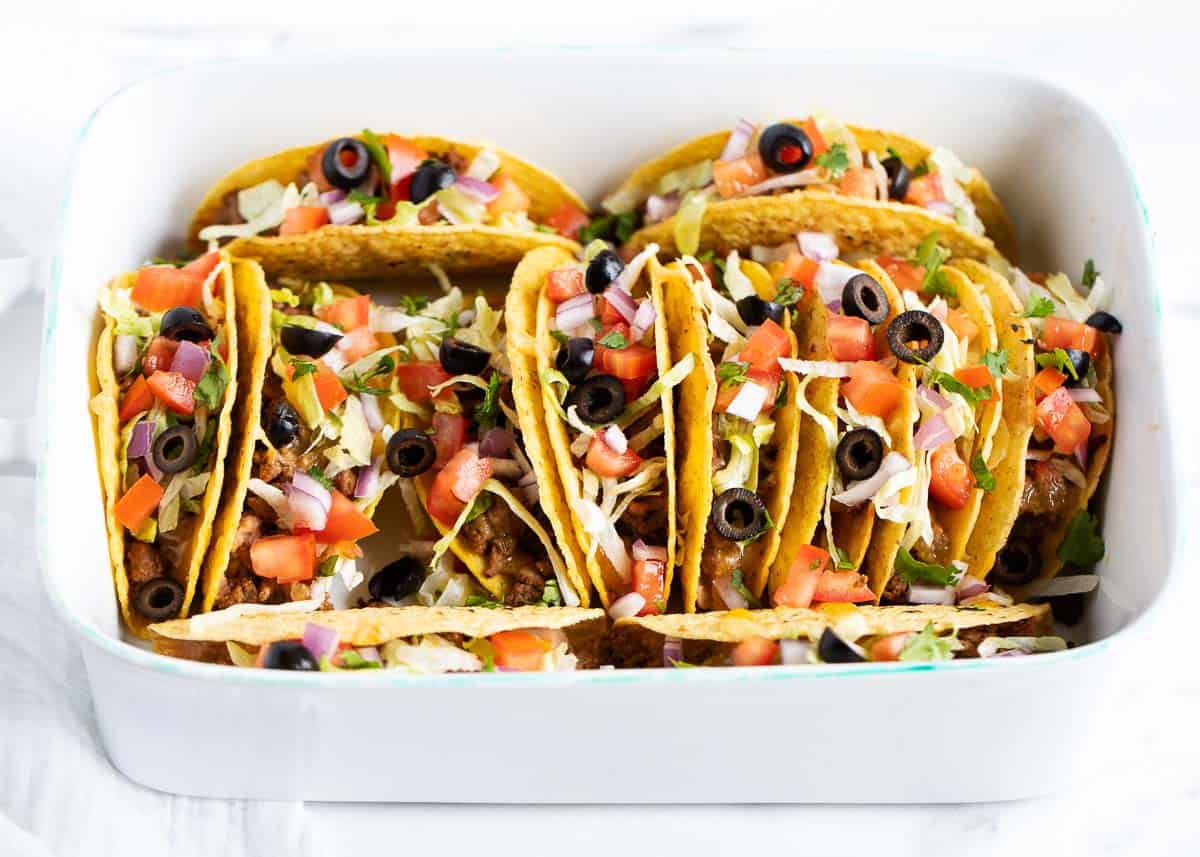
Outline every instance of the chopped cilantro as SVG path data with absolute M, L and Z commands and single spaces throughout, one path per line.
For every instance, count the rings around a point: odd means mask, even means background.
M 335 554 L 327 557 L 319 564 L 316 573 L 317 577 L 330 577 L 335 573 L 339 557 Z
M 998 379 L 1003 377 L 1007 371 L 1009 356 L 1006 349 L 1001 348 L 994 351 L 986 351 L 983 357 L 983 362 L 992 376 Z
M 332 479 L 325 474 L 318 466 L 314 465 L 307 470 L 307 475 L 314 479 L 327 489 L 333 489 L 334 485 Z
M 594 317 L 589 320 L 589 324 L 593 327 L 594 330 L 598 331 L 603 327 L 602 323 L 599 318 Z
M 1081 280 L 1082 285 L 1087 288 L 1091 288 L 1101 273 L 1095 267 L 1093 259 L 1089 258 L 1085 263 Z
M 749 368 L 749 362 L 724 361 L 717 366 L 717 376 L 721 386 L 727 388 L 744 383 L 748 380 L 747 372 Z
M 314 374 L 318 371 L 314 363 L 297 359 L 293 359 L 291 363 L 293 370 L 292 380 L 294 381 L 308 374 Z
M 476 595 L 469 595 L 465 601 L 465 606 L 470 607 L 479 607 L 491 609 L 498 609 L 504 606 L 502 602 L 491 599 L 486 596 Z
M 400 303 L 406 315 L 416 315 L 429 304 L 429 298 L 424 296 L 406 295 L 400 297 Z
M 996 487 L 996 481 L 994 476 L 989 469 L 981 454 L 977 452 L 971 460 L 970 467 L 975 479 L 976 486 L 986 492 L 991 492 Z
M 907 548 L 900 548 L 896 556 L 894 568 L 896 572 L 902 579 L 911 584 L 929 584 L 939 586 L 948 586 L 954 583 L 960 572 L 952 566 L 925 563 L 915 559 Z
M 368 381 L 381 376 L 388 375 L 395 370 L 395 362 L 389 353 L 383 356 L 370 371 L 364 374 L 356 373 L 350 381 L 342 379 L 342 387 L 349 392 L 362 393 L 378 396 L 384 396 L 389 394 L 390 390 L 386 387 L 382 388 L 368 385 Z
M 1057 554 L 1060 560 L 1084 570 L 1093 568 L 1105 556 L 1105 547 L 1103 539 L 1099 532 L 1099 522 L 1097 517 L 1084 510 L 1079 510 L 1071 520 L 1063 541 L 1058 547 Z
M 443 338 L 453 336 L 459 326 L 459 312 L 455 312 L 446 318 L 441 320 L 443 325 L 442 329 L 438 331 L 438 335 Z
M 1043 353 L 1036 356 L 1036 363 L 1043 368 L 1054 368 L 1066 376 L 1068 376 L 1073 380 L 1078 381 L 1079 377 L 1070 357 L 1064 349 L 1056 347 L 1053 351 Z
M 620 243 L 627 242 L 636 229 L 638 217 L 636 211 L 631 211 L 620 214 L 608 215 L 594 219 L 580 229 L 578 241 L 585 246 L 592 241 L 598 239 Z
M 362 130 L 363 142 L 373 160 L 379 169 L 384 185 L 390 185 L 392 169 L 387 149 L 378 136 L 369 129 Z
M 957 291 L 948 281 L 945 274 L 941 269 L 942 264 L 951 256 L 950 251 L 937 244 L 938 232 L 931 232 L 918 246 L 912 261 L 926 269 L 921 290 L 926 294 L 947 297 L 956 297 Z
M 500 377 L 498 373 L 493 372 L 490 379 L 482 401 L 475 408 L 473 414 L 474 422 L 482 429 L 493 428 L 498 422 L 500 411 L 499 403 Z
M 927 383 L 940 386 L 948 392 L 960 395 L 973 407 L 984 401 L 991 399 L 996 394 L 992 385 L 984 385 L 977 388 L 973 388 L 952 375 L 934 368 L 930 364 L 924 363 L 929 372 Z
M 551 578 L 545 582 L 543 592 L 539 602 L 540 605 L 554 607 L 563 605 L 563 601 L 561 595 L 556 579 Z
M 832 178 L 840 178 L 849 167 L 849 161 L 846 144 L 842 143 L 834 143 L 827 151 L 817 156 L 813 161 L 818 165 L 828 170 Z
M 750 590 L 746 587 L 742 570 L 737 568 L 732 571 L 731 582 L 732 588 L 743 597 L 751 607 L 757 609 L 760 605 L 759 601 Z
M 749 538 L 743 541 L 743 544 L 749 544 L 760 538 L 769 530 L 775 527 L 775 523 L 772 518 L 768 510 L 763 509 L 765 520 L 764 526 L 759 531 Z
M 888 146 L 886 150 L 889 156 L 894 158 L 898 160 L 903 164 L 903 159 L 898 151 L 892 146 Z
M 347 197 L 348 201 L 357 202 L 364 206 L 373 206 L 377 205 L 383 201 L 380 197 L 370 195 L 356 189 L 352 189 Z
M 550 330 L 551 337 L 562 346 L 566 346 L 568 343 L 568 338 L 564 332 L 557 329 Z
M 774 302 L 786 307 L 791 306 L 799 302 L 803 296 L 804 292 L 803 287 L 796 284 L 788 277 L 783 277 L 776 284 L 776 293 Z
M 1042 296 L 1035 296 L 1033 300 L 1021 315 L 1022 318 L 1045 318 L 1055 311 L 1055 303 L 1049 298 Z
M 858 567 L 849 559 L 849 556 L 844 549 L 835 547 L 836 559 L 836 570 L 853 570 Z
M 923 176 L 930 172 L 930 168 L 928 162 L 925 160 L 921 160 L 912 170 L 912 176 L 915 178 Z
M 219 409 L 225 391 L 230 379 L 229 370 L 214 350 L 207 371 L 197 383 L 194 393 L 195 404 L 207 407 L 211 410 Z
M 623 333 L 617 330 L 613 330 L 598 341 L 598 344 L 608 348 L 619 349 L 626 347 L 627 341 Z

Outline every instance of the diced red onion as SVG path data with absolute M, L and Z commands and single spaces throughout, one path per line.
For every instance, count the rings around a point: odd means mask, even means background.
M 132 430 L 127 450 L 127 457 L 132 460 L 143 457 L 149 453 L 153 432 L 154 424 L 148 421 L 140 421 Z
M 830 302 L 826 305 L 829 312 L 836 314 L 840 314 L 842 309 L 842 303 L 841 298 Z
M 608 287 L 602 295 L 610 306 L 620 314 L 626 323 L 632 323 L 637 311 L 637 305 L 632 296 L 628 291 L 613 284 Z
M 743 197 L 759 195 L 776 190 L 807 186 L 811 184 L 818 184 L 823 182 L 822 178 L 815 170 L 807 169 L 798 172 L 780 175 L 771 178 L 745 189 L 738 196 Z
M 634 341 L 640 341 L 651 328 L 656 320 L 656 311 L 652 300 L 646 298 L 638 303 L 631 327 L 631 336 Z
M 911 468 L 911 463 L 900 453 L 892 451 L 884 458 L 878 470 L 870 478 L 853 483 L 844 491 L 839 494 L 835 495 L 831 498 L 840 504 L 850 507 L 854 507 L 872 498 L 887 479 Z
M 821 297 L 823 303 L 827 304 L 835 300 L 840 300 L 846 283 L 855 276 L 862 272 L 852 266 L 821 262 L 814 278 L 814 285 Z
M 330 510 L 332 502 L 330 491 L 316 479 L 300 470 L 296 470 L 293 475 L 292 486 L 316 500 L 326 513 Z
M 332 656 L 337 649 L 339 641 L 339 634 L 336 628 L 316 623 L 310 622 L 305 625 L 302 637 L 302 643 L 318 661 L 323 657 Z
M 499 189 L 488 182 L 463 175 L 458 177 L 454 185 L 468 195 L 485 204 L 489 203 L 496 199 L 500 193 Z
M 114 339 L 113 353 L 114 371 L 119 377 L 132 371 L 137 361 L 138 353 L 136 339 L 132 334 L 121 334 Z
M 729 609 L 746 609 L 749 605 L 745 597 L 733 587 L 731 578 L 723 575 L 713 578 L 713 584 L 725 605 Z
M 950 407 L 950 402 L 933 388 L 922 384 L 918 387 L 917 396 L 939 414 Z
M 636 616 L 646 606 L 646 600 L 642 595 L 636 592 L 630 592 L 613 602 L 609 608 L 608 615 L 614 620 Z
M 328 519 L 329 505 L 324 505 L 316 498 L 293 485 L 285 485 L 284 489 L 288 502 L 289 516 L 293 528 L 301 528 L 317 532 L 324 530 Z
M 1077 445 L 1074 451 L 1074 455 L 1082 470 L 1086 471 L 1089 458 L 1088 440 L 1086 438 Z
M 914 445 L 918 451 L 926 451 L 934 449 L 954 440 L 956 436 L 954 432 L 941 414 L 935 414 L 924 419 L 914 439 Z
M 1092 574 L 1080 574 L 1063 576 L 1037 581 L 1030 585 L 1026 591 L 1029 598 L 1038 597 L 1056 597 L 1065 595 L 1090 593 L 1099 586 L 1100 579 L 1098 575 Z
M 486 431 L 479 440 L 479 456 L 489 458 L 504 459 L 509 457 L 515 440 L 512 432 L 506 429 L 495 427 Z
M 385 424 L 377 396 L 365 393 L 358 393 L 364 417 L 369 429 L 373 432 L 377 432 L 381 430 Z
M 380 473 L 384 458 L 382 454 L 374 457 L 371 465 L 358 468 L 358 471 L 354 493 L 355 499 L 359 499 L 372 497 L 377 493 Z
M 806 665 L 810 663 L 809 658 L 811 650 L 811 644 L 808 640 L 788 639 L 779 639 L 780 659 L 782 665 Z
M 172 360 L 171 371 L 180 373 L 190 381 L 197 382 L 201 379 L 207 370 L 210 362 L 210 356 L 208 351 L 195 343 L 186 340 L 179 343 Z
M 797 248 L 797 244 L 793 242 L 787 242 L 776 246 L 758 245 L 752 245 L 750 254 L 752 260 L 761 264 L 768 264 L 785 261 Z
M 732 400 L 726 408 L 726 413 L 753 422 L 758 416 L 767 400 L 768 390 L 764 387 L 748 380 L 742 384 Z
M 1068 395 L 1077 403 L 1102 403 L 1102 398 L 1096 389 L 1081 387 L 1074 388 L 1067 388 Z
M 647 198 L 644 221 L 646 226 L 666 220 L 676 213 L 681 203 L 681 197 L 677 192 L 666 195 L 652 195 Z
M 955 587 L 955 594 L 958 601 L 962 601 L 985 593 L 991 589 L 989 584 L 971 575 L 964 574 Z
M 647 545 L 640 537 L 632 544 L 632 555 L 635 560 L 653 560 L 665 562 L 668 558 L 667 549 L 662 546 L 653 546 Z
M 826 262 L 837 258 L 839 254 L 839 249 L 833 236 L 827 233 L 819 232 L 802 232 L 797 234 L 797 240 L 802 254 L 812 260 L 819 262 Z
M 740 118 L 732 130 L 721 153 L 719 160 L 727 162 L 741 157 L 745 154 L 750 140 L 755 130 L 755 125 L 744 118 Z
M 593 297 L 589 292 L 573 297 L 559 304 L 556 311 L 556 322 L 559 329 L 566 331 L 587 324 L 595 315 L 595 309 Z
M 663 644 L 663 667 L 672 667 L 677 662 L 682 661 L 683 657 L 683 643 L 682 639 L 673 637 L 665 637 Z
M 320 194 L 319 199 L 324 206 L 329 207 L 346 199 L 347 194 L 344 190 L 335 188 Z
M 909 584 L 907 599 L 911 604 L 930 604 L 951 605 L 955 604 L 955 591 L 953 587 L 942 587 L 925 584 Z
M 955 219 L 955 208 L 951 203 L 941 200 L 934 200 L 925 204 L 926 209 L 931 212 L 951 219 Z
M 621 428 L 615 425 L 609 425 L 603 432 L 603 442 L 614 452 L 622 456 L 628 449 L 628 440 Z
M 362 219 L 364 215 L 363 207 L 356 201 L 342 201 L 332 204 L 328 209 L 330 222 L 335 225 L 347 225 L 352 224 Z
M 628 262 L 613 284 L 629 293 L 633 292 L 633 286 L 637 281 L 649 259 L 657 253 L 659 249 L 658 244 L 650 244 Z

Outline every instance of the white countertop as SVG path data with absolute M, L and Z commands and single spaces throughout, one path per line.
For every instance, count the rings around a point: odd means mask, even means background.
M 1050 798 L 1002 804 L 925 807 L 637 807 L 367 806 L 198 800 L 161 795 L 132 784 L 111 768 L 96 737 L 82 664 L 39 588 L 31 527 L 33 480 L 22 475 L 0 475 L 0 541 L 8 584 L 0 589 L 0 855 L 367 854 L 388 851 L 455 853 L 781 853 L 922 855 L 1077 854 L 1199 854 L 1200 672 L 1190 660 L 1189 606 L 1200 601 L 1200 587 L 1188 567 L 1153 631 L 1130 642 L 1126 668 L 1113 676 L 1126 686 L 1112 709 L 1093 712 L 1101 728 L 1074 791 Z M 786 4 L 762 3 L 752 20 L 730 6 L 682 13 L 623 1 L 565 16 L 552 12 L 521 16 L 509 5 L 463 16 L 393 4 L 390 12 L 363 11 L 363 24 L 333 33 L 318 2 L 242 5 L 221 0 L 188 10 L 136 1 L 123 17 L 54 1 L 6 13 L 5 50 L 0 55 L 0 257 L 52 253 L 57 211 L 75 131 L 92 107 L 113 89 L 156 68 L 219 56 L 263 56 L 280 51 L 361 50 L 362 35 L 370 34 L 370 53 L 403 50 L 422 38 L 472 47 L 514 43 L 648 43 L 672 48 L 734 45 L 761 50 L 797 50 L 797 42 L 849 43 L 858 48 L 991 61 L 1029 70 L 1075 90 L 1106 112 L 1126 139 L 1157 234 L 1170 366 L 1183 366 L 1200 334 L 1196 201 L 1200 196 L 1197 150 L 1195 21 L 1171 18 L 1166 4 L 1143 3 L 1125 18 L 1104 15 L 1116 2 L 992 4 L 976 13 L 955 4 L 857 4 L 791 12 Z M 33 408 L 41 306 L 38 295 L 26 295 L 0 319 L 0 364 L 9 367 L 0 416 L 20 416 Z M 1194 481 L 1198 464 L 1186 430 L 1200 417 L 1192 374 L 1178 371 L 1173 404 L 1182 480 Z M 923 725 L 978 755 L 984 776 L 990 741 L 965 723 Z M 1198 518 L 1191 507 L 1182 516 L 1185 529 Z M 1076 20 L 1077 9 L 1098 14 L 1090 21 Z

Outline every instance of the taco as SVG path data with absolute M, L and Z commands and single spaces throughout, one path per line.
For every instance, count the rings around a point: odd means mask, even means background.
M 361 135 L 290 149 L 243 165 L 221 179 L 202 200 L 189 226 L 189 239 L 196 248 L 233 239 L 228 249 L 235 255 L 258 260 L 269 275 L 286 273 L 297 277 L 350 279 L 423 272 L 425 264 L 438 264 L 451 272 L 510 268 L 529 250 L 548 244 L 576 251 L 575 234 L 588 222 L 585 205 L 571 189 L 547 172 L 496 148 L 426 136 L 376 135 L 365 129 Z
M 777 608 L 773 610 L 739 610 L 691 615 L 676 614 L 621 619 L 614 623 L 610 644 L 613 663 L 619 668 L 652 667 L 805 665 L 873 661 L 925 662 L 1061 651 L 1068 647 L 1063 639 L 1052 635 L 1049 606 L 1024 604 L 970 610 L 940 605 L 839 607 L 835 609 Z
M 537 470 L 553 467 L 543 425 L 519 418 L 514 400 L 515 362 L 507 359 L 504 311 L 493 309 L 482 294 L 469 301 L 457 287 L 453 287 L 432 303 L 408 296 L 404 310 L 391 313 L 401 341 L 394 371 L 398 388 L 393 400 L 403 412 L 403 427 L 388 443 L 388 463 L 394 472 L 412 482 L 423 513 L 428 515 L 442 537 L 434 546 L 431 564 L 436 568 L 447 550 L 463 562 L 490 600 L 513 606 L 532 604 L 587 606 L 591 598 L 583 558 L 576 544 L 557 480 L 538 480 Z
M 1016 259 L 1015 233 L 1004 209 L 984 177 L 945 148 L 932 148 L 900 135 L 848 126 L 828 116 L 814 115 L 804 119 L 757 126 L 743 119 L 731 130 L 715 132 L 683 144 L 637 169 L 603 204 L 610 213 L 644 225 L 629 240 L 632 253 L 653 242 L 672 254 L 749 247 L 752 243 L 775 244 L 803 231 L 835 232 L 843 249 L 910 254 L 928 233 L 939 230 L 955 256 L 984 259 L 1000 254 Z
M 504 671 L 560 671 L 598 667 L 607 625 L 603 612 L 597 609 L 525 607 L 510 609 L 405 606 L 323 611 L 312 613 L 287 612 L 200 616 L 157 624 L 149 628 L 154 649 L 161 654 L 188 659 L 267 669 L 336 671 L 370 669 L 394 669 L 417 674 L 429 674 Z
M 797 357 L 796 338 L 791 331 L 790 310 L 777 301 L 776 281 L 761 264 L 740 258 L 736 249 L 719 265 L 705 265 L 689 256 L 663 269 L 654 263 L 653 278 L 663 289 L 672 360 L 695 354 L 700 366 L 679 384 L 676 404 L 680 495 L 684 526 L 682 569 L 683 610 L 734 609 L 757 605 L 780 544 L 780 528 L 787 517 L 795 477 L 800 419 L 796 402 L 797 378 L 783 374 L 777 359 Z
M 601 603 L 619 613 L 664 612 L 670 592 L 676 554 L 677 522 L 673 388 L 696 367 L 696 355 L 686 355 L 672 366 L 662 290 L 654 278 L 643 275 L 647 264 L 656 265 L 651 247 L 626 264 L 601 241 L 587 247 L 583 263 L 558 249 L 543 249 L 528 255 L 514 273 L 510 305 L 537 306 L 522 331 L 513 330 L 510 349 L 533 353 L 537 375 L 530 383 L 514 386 L 515 403 L 521 419 L 543 419 L 575 538 Z M 554 477 L 550 469 L 536 467 L 542 491 Z
M 361 554 L 356 542 L 378 531 L 370 519 L 383 494 L 399 477 L 385 467 L 387 443 L 400 424 L 401 412 L 393 399 L 396 343 L 388 330 L 388 312 L 349 287 L 285 279 L 269 284 L 259 264 L 239 259 L 233 267 L 243 360 L 235 448 L 211 553 L 204 567 L 201 610 L 225 609 L 239 605 L 286 605 L 286 610 L 315 609 L 328 602 L 345 607 L 347 594 L 363 579 L 355 561 Z
M 103 324 L 96 351 L 94 413 L 110 555 L 118 602 L 127 627 L 143 637 L 148 623 L 185 614 L 192 602 L 221 496 L 238 382 L 239 346 L 230 263 L 224 254 L 213 252 L 179 268 L 169 264 L 150 265 L 115 279 L 100 295 Z

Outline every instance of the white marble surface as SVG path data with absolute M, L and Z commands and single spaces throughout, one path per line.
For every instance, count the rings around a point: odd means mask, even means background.
M 40 591 L 31 534 L 32 479 L 0 474 L 0 548 L 7 559 L 0 588 L 0 854 L 343 854 L 394 851 L 453 853 L 780 853 L 923 855 L 1074 854 L 1182 855 L 1200 853 L 1200 671 L 1191 663 L 1189 610 L 1200 598 L 1192 551 L 1181 558 L 1180 581 L 1153 631 L 1130 643 L 1126 668 L 1113 673 L 1124 689 L 1111 709 L 1092 712 L 1101 727 L 1073 791 L 1052 798 L 994 805 L 922 807 L 546 807 L 366 806 L 206 801 L 160 795 L 131 784 L 110 767 L 98 742 L 81 664 Z M 992 4 L 974 11 L 957 4 L 832 3 L 807 10 L 776 2 L 757 3 L 753 17 L 737 6 L 688 3 L 687 14 L 666 4 L 619 3 L 564 12 L 564 4 L 538 4 L 554 14 L 506 5 L 455 13 L 396 4 L 363 11 L 363 25 L 349 26 L 342 6 L 333 25 L 323 4 L 301 0 L 284 5 L 213 2 L 183 9 L 138 0 L 113 4 L 44 3 L 6 11 L 0 60 L 0 257 L 50 254 L 67 160 L 77 127 L 104 94 L 152 69 L 213 57 L 330 50 L 384 52 L 451 42 L 458 45 L 601 43 L 654 44 L 671 48 L 733 45 L 759 50 L 851 49 L 982 59 L 1029 70 L 1075 90 L 1103 109 L 1126 137 L 1158 237 L 1161 275 L 1177 426 L 1197 425 L 1191 347 L 1200 337 L 1195 208 L 1200 192 L 1197 151 L 1195 19 L 1153 2 L 1124 13 L 1118 2 Z M 29 294 L 0 318 L 0 365 L 6 366 L 0 417 L 29 413 L 36 385 L 41 299 Z M 953 740 L 979 755 L 982 772 L 994 747 L 987 736 L 972 736 L 968 720 L 928 724 L 932 740 Z M 1198 474 L 1189 432 L 1179 430 L 1180 479 L 1189 485 Z M 1198 519 L 1190 504 L 1183 527 Z

